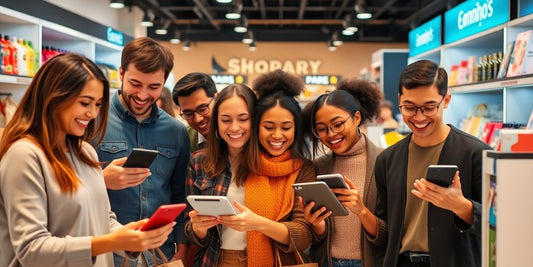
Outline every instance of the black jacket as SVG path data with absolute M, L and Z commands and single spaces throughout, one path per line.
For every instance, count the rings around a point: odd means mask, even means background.
M 482 151 L 491 148 L 480 140 L 451 126 L 451 130 L 442 149 L 438 164 L 452 164 L 458 166 L 463 196 L 473 202 L 474 210 L 474 216 L 472 225 L 467 224 L 450 211 L 439 208 L 429 202 L 428 209 L 428 242 L 432 267 L 449 267 L 454 266 L 475 267 L 481 265 L 481 229 L 482 157 Z M 406 198 L 406 184 L 407 162 L 411 135 L 405 138 L 381 153 L 377 158 L 375 170 L 376 183 L 378 194 L 376 213 L 378 220 L 378 234 L 372 241 L 378 246 L 377 259 L 378 266 L 392 267 L 396 265 L 401 244 Z

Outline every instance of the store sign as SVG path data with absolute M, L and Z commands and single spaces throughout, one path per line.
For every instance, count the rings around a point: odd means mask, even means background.
M 307 75 L 303 77 L 305 84 L 310 85 L 335 85 L 340 81 L 341 77 L 342 76 L 332 75 Z
M 227 84 L 242 83 L 246 83 L 247 81 L 247 77 L 244 75 L 216 75 L 215 74 L 211 75 L 211 77 L 213 80 L 215 84 Z
M 124 45 L 124 36 L 122 32 L 115 30 L 109 27 L 107 29 L 107 40 L 110 42 L 121 46 Z
M 414 56 L 438 47 L 441 45 L 441 31 L 442 27 L 441 18 L 441 14 L 435 18 L 431 20 L 416 28 L 409 32 L 409 56 Z
M 244 58 L 232 58 L 228 60 L 228 67 L 227 71 L 232 74 L 261 74 L 268 73 L 275 70 L 280 69 L 285 72 L 297 75 L 301 75 L 314 74 L 318 73 L 318 70 L 322 63 L 322 60 L 294 60 L 296 61 L 288 60 L 272 60 L 258 59 L 256 60 Z
M 509 0 L 468 0 L 451 9 L 445 13 L 444 23 L 445 43 L 448 44 L 488 29 L 502 24 L 510 20 L 509 4 Z
M 520 0 L 519 3 L 519 15 L 520 17 L 528 15 L 533 13 L 533 0 Z

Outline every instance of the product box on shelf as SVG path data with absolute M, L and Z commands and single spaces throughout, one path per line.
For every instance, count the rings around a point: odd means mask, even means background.
M 507 77 L 512 77 L 527 74 L 533 73 L 533 34 L 533 30 L 530 30 L 519 33 L 516 38 L 512 55 L 511 60 L 508 67 L 507 73 Z
M 512 41 L 507 44 L 507 46 L 506 51 L 501 62 L 500 68 L 498 72 L 497 77 L 499 79 L 504 78 L 506 75 L 513 50 L 515 42 L 516 41 Z
M 519 129 L 501 129 L 500 132 L 501 152 L 533 152 L 533 130 Z

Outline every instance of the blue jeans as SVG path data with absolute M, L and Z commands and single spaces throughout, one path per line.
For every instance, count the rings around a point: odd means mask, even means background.
M 362 263 L 361 260 L 357 260 L 343 259 L 332 258 L 332 266 L 335 267 L 362 267 Z M 328 267 L 328 265 L 327 258 L 326 261 L 321 265 L 324 267 Z

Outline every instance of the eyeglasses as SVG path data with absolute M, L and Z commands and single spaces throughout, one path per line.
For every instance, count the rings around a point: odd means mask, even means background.
M 344 131 L 346 121 L 351 117 L 349 117 L 342 121 L 336 122 L 335 122 L 327 126 L 328 127 L 322 126 L 318 126 L 313 129 L 313 134 L 318 138 L 322 138 L 327 136 L 330 130 L 333 133 L 340 133 Z
M 441 101 L 437 104 L 430 104 L 421 106 L 411 105 L 400 105 L 399 107 L 402 114 L 402 115 L 407 116 L 415 116 L 417 113 L 419 109 L 423 115 L 428 116 L 432 116 L 436 115 L 439 107 L 445 98 L 443 97 Z
M 181 117 L 186 120 L 190 120 L 194 119 L 194 113 L 204 116 L 208 114 L 210 110 L 209 106 L 213 100 L 214 99 L 213 96 L 209 102 L 209 103 L 198 106 L 194 111 L 190 110 L 183 110 L 180 114 Z

